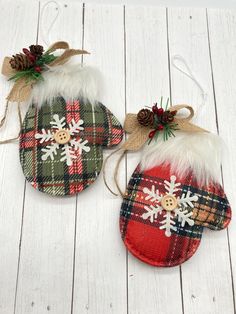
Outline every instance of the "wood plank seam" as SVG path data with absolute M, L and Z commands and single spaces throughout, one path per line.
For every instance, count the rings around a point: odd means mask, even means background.
M 27 183 L 25 178 L 24 181 L 24 190 L 22 208 L 22 216 L 20 234 L 19 247 L 19 251 L 17 267 L 16 288 L 15 286 L 14 308 L 14 314 L 16 314 L 17 298 L 18 286 L 19 280 L 19 276 L 21 261 L 21 245 L 23 240 L 23 236 L 24 218 L 25 201 L 26 191 L 26 185 Z M 37 19 L 37 23 L 36 40 L 36 44 L 38 44 L 39 30 L 40 12 L 40 1 L 38 1 L 38 6 Z
M 171 73 L 171 61 L 170 50 L 169 33 L 169 19 L 168 21 L 169 16 L 168 12 L 168 8 L 166 6 L 166 25 L 167 39 L 167 43 L 168 61 L 169 79 L 170 100 L 170 104 L 173 105 L 172 94 L 172 90 Z M 177 268 L 179 268 L 179 278 L 180 282 L 181 298 L 182 310 L 182 314 L 185 314 L 184 303 L 184 298 L 183 285 L 182 274 L 182 270 L 181 265 Z
M 211 45 L 210 33 L 209 26 L 208 9 L 206 7 L 206 19 L 207 27 L 208 45 L 209 51 L 210 63 L 212 79 L 212 84 L 214 100 L 216 120 L 217 132 L 220 137 L 220 130 L 218 118 L 217 105 L 216 94 L 215 90 L 214 75 L 213 64 L 212 60 Z M 229 233 L 228 226 L 226 231 L 227 233 L 227 239 L 229 255 L 229 263 L 231 278 L 231 285 L 232 289 L 233 301 L 234 313 L 236 313 L 235 293 L 234 282 L 233 270 L 232 266 L 231 249 L 230 242 Z M 223 168 L 221 164 L 221 180 L 223 188 L 224 188 L 224 177 Z
M 76 199 L 75 216 L 75 222 L 74 239 L 74 243 L 73 262 L 73 269 L 72 282 L 71 301 L 71 314 L 75 313 L 74 312 L 74 297 L 75 279 L 76 260 L 76 253 L 77 245 L 76 247 L 77 233 L 77 224 L 78 206 L 78 195 L 76 195 Z M 83 3 L 82 12 L 82 36 L 81 40 L 82 44 L 82 51 L 84 48 L 84 30 L 85 12 L 85 3 Z M 84 63 L 83 54 L 81 56 L 81 64 L 83 64 Z
M 17 294 L 18 286 L 19 274 L 20 264 L 21 250 L 21 246 L 23 233 L 23 229 L 24 213 L 25 196 L 26 186 L 26 179 L 24 182 L 24 190 L 22 202 L 22 210 L 21 227 L 20 232 L 19 247 L 19 251 L 17 264 L 17 268 L 16 283 L 15 288 L 14 305 L 14 314 L 16 313 L 16 308 Z
M 127 76 L 126 78 L 127 70 L 127 65 L 126 46 L 126 7 L 124 4 L 123 9 L 123 17 L 124 37 L 124 98 L 125 112 L 125 116 L 127 113 Z M 126 304 L 127 302 L 126 307 L 127 314 L 129 314 L 129 265 L 128 252 L 127 248 L 125 248 L 126 252 Z M 125 190 L 126 188 L 128 183 L 128 179 L 127 168 L 128 167 L 127 162 L 127 153 L 125 156 Z M 125 132 L 124 137 L 125 141 L 127 139 L 127 135 Z

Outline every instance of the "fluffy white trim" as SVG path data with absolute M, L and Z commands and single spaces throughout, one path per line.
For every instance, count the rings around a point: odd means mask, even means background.
M 48 71 L 46 71 L 42 74 L 44 79 L 34 85 L 30 99 L 30 103 L 34 102 L 34 103 L 40 107 L 46 100 L 49 104 L 55 97 L 62 96 L 66 100 L 71 100 L 81 98 L 88 100 L 91 104 L 95 104 L 98 99 L 98 89 L 99 91 L 98 83 L 100 80 L 100 73 L 95 68 L 84 66 L 80 64 L 74 64 L 68 63 L 59 66 L 49 67 Z
M 219 136 L 209 133 L 198 132 L 196 133 L 187 133 L 176 131 L 176 137 L 170 138 L 165 142 L 160 135 L 156 142 L 154 139 L 150 144 L 145 146 L 142 156 L 141 163 L 141 170 L 146 170 L 161 165 L 166 165 L 170 163 L 171 167 L 171 172 L 174 173 L 182 179 L 190 169 L 196 178 L 198 183 L 201 185 L 207 184 L 212 181 L 219 182 L 220 176 L 220 169 L 224 146 L 223 140 Z

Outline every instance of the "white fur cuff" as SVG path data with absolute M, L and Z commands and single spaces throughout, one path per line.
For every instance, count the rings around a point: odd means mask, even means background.
M 49 103 L 56 97 L 60 96 L 67 100 L 71 100 L 81 98 L 87 100 L 92 104 L 95 104 L 98 99 L 98 93 L 99 89 L 98 85 L 98 81 L 100 81 L 100 73 L 95 69 L 91 67 L 83 66 L 80 64 L 72 64 L 68 63 L 53 67 L 49 67 L 49 70 L 42 73 L 43 79 L 42 81 L 38 82 L 34 85 L 30 99 L 30 103 L 34 102 L 38 107 L 42 106 L 45 102 Z
M 156 142 L 154 139 L 151 144 L 145 146 L 142 156 L 141 163 L 141 170 L 146 170 L 160 165 L 171 164 L 171 172 L 182 178 L 191 170 L 199 184 L 207 184 L 212 181 L 218 182 L 220 178 L 220 167 L 222 159 L 223 148 L 224 146 L 223 142 L 219 136 L 209 133 L 202 132 L 190 133 L 176 131 L 175 133 L 176 137 L 173 137 L 165 141 L 159 136 Z

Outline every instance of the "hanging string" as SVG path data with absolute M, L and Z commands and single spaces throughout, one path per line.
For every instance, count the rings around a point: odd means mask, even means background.
M 196 77 L 193 73 L 185 59 L 182 56 L 178 55 L 174 55 L 171 59 L 172 66 L 176 68 L 179 71 L 191 79 L 196 85 L 199 89 L 201 94 L 202 99 L 202 103 L 199 107 L 199 109 L 204 106 L 207 98 L 207 93 Z M 103 174 L 104 182 L 109 191 L 114 195 L 117 196 L 117 192 L 116 194 L 110 187 L 107 182 L 107 178 L 105 169 L 106 167 L 107 161 L 117 152 L 123 149 L 121 156 L 119 158 L 115 168 L 114 179 L 115 184 L 117 189 L 118 190 L 120 195 L 124 198 L 124 194 L 121 189 L 119 185 L 118 178 L 119 167 L 122 159 L 127 151 L 127 149 L 124 149 L 122 144 L 122 146 L 121 147 L 113 152 L 105 159 L 103 169 Z M 194 126 L 195 129 L 197 127 L 191 124 L 191 128 Z M 177 66 L 177 62 L 182 65 L 182 66 L 178 65 Z M 201 131 L 207 131 L 205 130 L 201 129 L 203 130 Z M 182 104 L 181 107 L 183 106 Z
M 61 12 L 61 10 L 60 6 L 58 2 L 53 0 L 49 0 L 51 1 L 47 1 L 43 6 L 41 10 L 40 19 L 40 26 L 39 28 L 41 32 L 41 37 L 43 42 L 47 47 L 50 46 L 51 42 L 50 37 L 50 33 L 58 17 Z M 45 12 L 47 8 L 50 4 L 55 4 L 57 13 L 56 14 L 49 26 L 49 27 L 46 31 L 44 25 L 45 27 L 44 18 Z
M 123 149 L 122 145 L 121 147 L 117 149 L 111 153 L 105 158 L 103 166 L 103 177 L 104 183 L 107 188 L 114 196 L 118 196 L 119 195 L 123 197 L 124 199 L 125 194 L 122 192 L 118 179 L 119 168 L 122 161 L 127 151 L 126 149 Z M 110 187 L 107 181 L 107 174 L 105 169 L 108 161 L 111 157 L 119 151 L 123 151 L 122 152 L 116 164 L 115 170 L 113 178 L 115 183 L 115 185 L 119 193 L 120 194 L 115 193 Z
M 41 10 L 40 23 L 40 28 L 42 40 L 46 46 L 50 46 L 50 33 L 60 13 L 60 7 L 57 1 L 51 0 L 46 2 L 43 6 Z M 56 7 L 57 8 L 57 12 L 55 16 L 49 26 L 49 27 L 47 31 L 45 31 L 44 24 L 44 18 L 45 12 L 48 6 L 53 3 Z M 1 120 L 0 121 L 0 129 L 5 125 L 7 117 L 9 106 L 9 101 L 7 101 L 5 107 L 3 116 Z M 22 116 L 20 107 L 20 103 L 17 103 L 18 118 L 20 126 L 20 130 L 21 130 L 23 124 L 22 120 Z M 0 140 L 0 144 L 3 144 L 10 143 L 18 139 L 20 134 L 20 131 L 16 137 L 4 140 Z
M 0 122 L 0 127 L 1 129 L 4 125 L 6 121 L 8 111 L 9 107 L 9 101 L 7 101 L 6 104 L 3 117 L 2 118 Z M 20 130 L 21 130 L 23 125 L 21 109 L 20 108 L 20 104 L 18 101 L 17 105 L 18 117 L 20 128 Z M 18 135 L 15 137 L 8 139 L 4 140 L 0 140 L 0 144 L 4 144 L 11 143 L 19 138 L 20 134 L 21 131 L 20 131 L 19 131 Z
M 123 148 L 119 148 L 117 149 L 108 155 L 105 159 L 103 165 L 103 177 L 104 183 L 107 188 L 113 195 L 118 196 L 118 194 L 113 191 L 110 187 L 107 181 L 107 180 L 106 167 L 108 160 L 115 154 Z M 118 187 L 118 189 L 120 193 L 120 189 Z
M 5 107 L 4 114 L 0 122 L 0 128 L 2 128 L 6 120 L 7 115 L 9 106 L 9 101 L 7 101 Z
M 115 168 L 114 178 L 115 184 L 118 190 L 120 195 L 124 198 L 125 194 L 122 191 L 119 184 L 118 177 L 119 170 L 120 164 L 127 151 L 125 150 L 124 149 L 118 160 Z
M 205 105 L 208 95 L 206 91 L 200 83 L 190 68 L 186 60 L 180 55 L 174 55 L 173 57 L 172 55 L 171 62 L 172 66 L 176 68 L 179 71 L 191 79 L 196 85 L 199 89 L 201 94 L 202 100 L 202 102 L 198 109 L 200 109 Z M 180 66 L 177 65 L 177 61 L 178 62 L 184 66 L 186 70 L 185 70 Z

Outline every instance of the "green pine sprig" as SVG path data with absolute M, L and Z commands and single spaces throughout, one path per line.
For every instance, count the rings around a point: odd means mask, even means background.
M 159 137 L 159 135 L 162 131 L 164 141 L 166 141 L 171 137 L 175 137 L 175 131 L 178 130 L 178 124 L 171 122 L 164 123 L 161 121 L 161 117 L 155 114 L 154 117 L 154 126 L 155 130 L 152 132 L 155 132 L 153 137 L 149 139 L 148 146 L 154 138 L 156 142 Z M 169 105 L 169 97 L 166 102 L 164 112 L 168 111 Z M 161 97 L 160 104 L 160 108 L 163 108 L 163 97 Z M 158 127 L 160 124 L 163 128 L 164 129 L 158 130 Z
M 43 65 L 48 64 L 54 61 L 57 57 L 55 55 L 46 53 L 44 54 L 37 60 L 35 65 L 38 66 L 45 66 Z
M 45 65 L 48 64 L 49 64 L 54 61 L 57 57 L 55 55 L 47 53 L 44 54 L 38 58 L 33 66 L 28 69 L 20 71 L 19 71 L 8 79 L 10 82 L 10 80 L 17 81 L 22 78 L 25 78 L 27 84 L 29 81 L 36 80 L 43 80 L 43 77 L 41 71 L 46 70 L 45 69 Z M 36 67 L 40 67 L 41 69 L 42 70 L 39 72 L 35 70 L 35 69 Z
M 171 124 L 167 124 L 164 126 L 163 133 L 163 137 L 164 141 L 166 141 L 171 137 L 175 137 L 174 131 L 178 130 L 178 124 L 174 123 L 169 123 Z
M 14 75 L 12 76 L 8 79 L 9 81 L 12 80 L 16 81 L 24 77 L 25 78 L 27 83 L 32 80 L 43 80 L 42 74 L 34 70 L 36 69 L 33 68 L 29 68 L 31 69 L 19 71 Z

